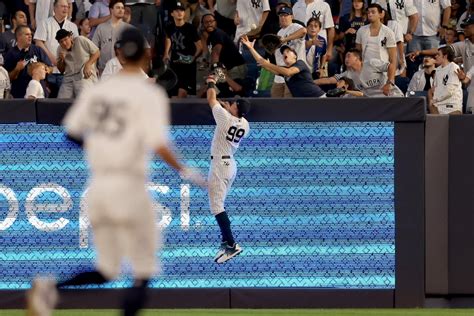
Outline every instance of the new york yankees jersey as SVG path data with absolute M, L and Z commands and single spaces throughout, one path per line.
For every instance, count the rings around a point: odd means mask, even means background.
M 234 40 L 235 42 L 239 41 L 241 36 L 251 31 L 252 24 L 259 25 L 261 18 L 263 13 L 270 10 L 269 0 L 237 0 L 236 10 L 240 18 L 240 22 L 236 29 L 236 32 Z
M 379 59 L 388 63 L 389 59 L 388 48 L 395 48 L 396 46 L 395 34 L 388 26 L 382 25 L 377 36 L 370 36 L 370 24 L 361 27 L 356 34 L 356 43 L 361 44 L 362 48 L 362 56 L 364 61 L 372 59 Z
M 451 0 L 419 0 L 415 1 L 415 5 L 418 11 L 419 15 L 419 20 L 414 34 L 418 36 L 433 36 L 437 35 L 439 27 L 441 26 L 441 20 L 442 10 L 446 9 L 446 8 L 451 6 Z
M 463 98 L 462 89 L 462 85 L 456 73 L 459 69 L 459 66 L 453 62 L 451 62 L 445 66 L 440 66 L 436 68 L 433 86 L 434 88 L 433 102 L 436 107 L 438 107 L 440 114 L 446 114 L 455 111 L 462 111 L 462 102 Z
M 120 73 L 107 80 L 99 83 L 81 94 L 65 117 L 64 122 L 68 134 L 78 138 L 82 137 L 84 141 L 87 159 L 93 174 L 113 173 L 128 174 L 145 178 L 151 151 L 167 144 L 168 140 L 169 112 L 169 101 L 165 92 L 160 88 L 154 85 L 144 83 L 142 74 L 126 74 Z
M 392 18 L 393 19 L 399 22 L 402 27 L 404 34 L 408 33 L 407 32 L 409 20 L 408 17 L 417 13 L 418 12 L 413 0 L 375 0 L 371 3 L 376 3 L 382 6 L 382 8 L 386 9 L 389 7 Z M 415 0 L 420 2 L 423 0 Z
M 238 118 L 232 115 L 219 104 L 215 104 L 212 108 L 213 116 L 216 122 L 216 126 L 211 147 L 211 155 L 214 157 L 230 156 L 232 157 L 238 148 L 240 143 L 241 139 L 247 137 L 250 130 L 248 121 L 244 118 Z
M 299 0 L 293 7 L 294 19 L 300 21 L 306 25 L 309 19 L 313 17 L 318 18 L 321 23 L 321 31 L 317 34 L 327 39 L 327 33 L 326 29 L 334 27 L 334 21 L 332 15 L 331 9 L 328 3 L 327 3 L 322 0 L 314 0 L 312 3 L 306 4 L 305 0 Z
M 289 42 L 285 43 L 296 51 L 298 56 L 298 60 L 303 60 L 306 64 L 306 54 L 304 36 L 303 37 L 289 41 Z M 290 35 L 303 28 L 303 26 L 297 23 L 291 23 L 288 27 L 280 29 L 277 34 L 280 37 L 284 38 Z M 286 66 L 285 62 L 284 64 L 283 56 L 278 48 L 275 52 L 276 65 L 281 66 Z M 285 79 L 281 76 L 275 75 L 274 80 L 275 83 L 285 83 Z

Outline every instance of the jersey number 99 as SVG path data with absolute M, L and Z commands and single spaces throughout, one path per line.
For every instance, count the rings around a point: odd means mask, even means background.
M 236 143 L 239 143 L 241 139 L 244 135 L 245 134 L 245 130 L 243 129 L 238 129 L 237 127 L 233 126 L 231 126 L 228 131 L 226 139 L 229 141 Z

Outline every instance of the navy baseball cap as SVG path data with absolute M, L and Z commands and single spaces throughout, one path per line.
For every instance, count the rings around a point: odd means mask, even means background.
M 185 9 L 186 9 L 184 4 L 182 2 L 178 1 L 173 8 L 173 12 L 175 10 L 180 10 L 185 11 Z
M 129 27 L 123 31 L 120 35 L 118 40 L 115 46 L 122 51 L 123 56 L 129 60 L 136 61 L 140 60 L 143 56 L 145 52 L 145 46 L 146 44 L 145 39 L 141 31 L 134 27 Z
M 236 102 L 239 113 L 241 117 L 245 117 L 250 111 L 251 107 L 251 103 L 246 99 L 242 98 L 238 98 L 235 102 Z
M 469 15 L 466 19 L 462 21 L 461 26 L 463 28 L 464 28 L 472 24 L 474 24 L 474 15 Z
M 291 8 L 286 6 L 284 6 L 278 11 L 278 15 L 284 15 L 282 14 L 288 15 L 292 15 L 293 13 Z

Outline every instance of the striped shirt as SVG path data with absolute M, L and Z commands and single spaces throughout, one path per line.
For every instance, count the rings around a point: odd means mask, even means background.
M 216 126 L 211 147 L 211 155 L 215 157 L 228 156 L 233 156 L 239 146 L 241 139 L 248 136 L 249 132 L 249 122 L 244 118 L 238 118 L 232 115 L 218 103 L 212 107 L 213 116 L 216 122 Z

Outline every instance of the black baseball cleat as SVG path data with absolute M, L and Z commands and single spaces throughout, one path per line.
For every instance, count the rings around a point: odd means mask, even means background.
M 225 251 L 216 261 L 218 264 L 224 263 L 236 256 L 240 254 L 243 250 L 240 246 L 239 244 L 235 243 L 233 247 L 227 245 Z

